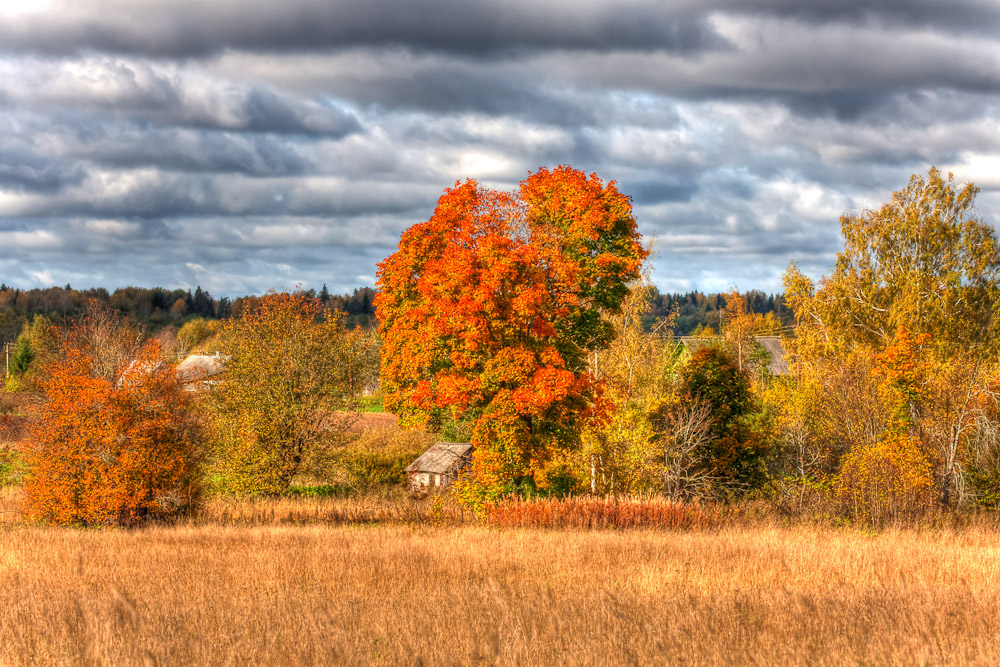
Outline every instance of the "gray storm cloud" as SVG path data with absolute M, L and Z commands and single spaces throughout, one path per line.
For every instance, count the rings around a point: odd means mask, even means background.
M 983 186 L 978 208 L 995 223 L 1000 189 L 1000 13 L 994 2 L 736 0 L 513 2 L 290 0 L 286 2 L 125 0 L 96 3 L 33 0 L 0 8 L 0 282 L 18 285 L 202 285 L 218 296 L 321 283 L 341 292 L 371 282 L 378 261 L 393 251 L 401 230 L 428 217 L 443 189 L 468 176 L 492 187 L 511 189 L 531 170 L 564 162 L 614 181 L 633 198 L 642 233 L 658 241 L 653 277 L 664 290 L 780 289 L 781 274 L 791 260 L 815 276 L 829 269 L 840 243 L 837 218 L 845 210 L 879 205 L 912 174 L 936 165 Z

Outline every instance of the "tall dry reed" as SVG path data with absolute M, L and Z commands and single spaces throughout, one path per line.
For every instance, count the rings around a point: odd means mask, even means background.
M 408 497 L 404 489 L 393 488 L 349 495 L 344 497 L 217 498 L 208 501 L 186 523 L 194 525 L 236 526 L 297 525 L 315 524 L 336 525 L 350 524 L 375 525 L 460 525 L 477 521 L 473 514 L 458 503 L 452 495 L 430 496 L 418 499 Z
M 647 528 L 669 530 L 705 529 L 717 527 L 720 523 L 722 514 L 720 508 L 703 508 L 697 505 L 677 503 L 664 498 L 652 497 L 608 498 L 585 497 L 563 499 L 511 500 L 488 505 L 484 514 L 486 524 L 496 528 L 607 529 L 613 530 Z

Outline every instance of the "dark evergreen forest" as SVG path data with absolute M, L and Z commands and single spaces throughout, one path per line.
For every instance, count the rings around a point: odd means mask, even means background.
M 195 318 L 224 319 L 237 316 L 246 308 L 256 306 L 261 296 L 251 295 L 230 299 L 225 297 L 217 299 L 199 286 L 194 291 L 181 289 L 129 287 L 118 288 L 111 292 L 104 288 L 74 289 L 70 285 L 22 290 L 2 284 L 0 288 L 0 343 L 15 341 L 25 325 L 37 315 L 43 315 L 58 324 L 80 316 L 89 300 L 94 300 L 115 310 L 144 325 L 152 334 L 168 326 L 180 327 Z M 708 327 L 717 330 L 725 304 L 725 295 L 694 291 L 686 293 L 664 293 L 654 290 L 649 302 L 646 327 L 653 328 L 672 312 L 676 313 L 673 330 L 676 335 L 687 335 Z M 307 295 L 318 299 L 329 308 L 344 312 L 349 326 L 369 326 L 375 324 L 375 314 L 372 303 L 375 292 L 372 287 L 359 287 L 349 294 L 332 295 L 324 284 L 320 290 L 313 289 L 305 290 Z M 761 314 L 773 313 L 783 325 L 791 324 L 792 316 L 783 296 L 753 290 L 744 293 L 750 311 Z

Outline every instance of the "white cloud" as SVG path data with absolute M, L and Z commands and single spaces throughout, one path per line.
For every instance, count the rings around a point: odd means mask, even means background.
M 604 177 L 632 196 L 640 229 L 663 240 L 654 275 L 663 289 L 780 288 L 780 274 L 792 258 L 815 275 L 827 270 L 840 243 L 837 220 L 845 209 L 876 206 L 933 163 L 985 188 L 979 206 L 989 221 L 1000 202 L 1000 12 L 989 3 L 906 3 L 701 2 L 549 3 L 423 3 L 385 14 L 388 0 L 290 0 L 280 6 L 232 0 L 87 3 L 23 1 L 0 8 L 0 266 L 4 281 L 36 285 L 38 280 L 208 287 L 218 296 L 285 286 L 285 279 L 339 291 L 374 282 L 375 264 L 395 249 L 401 230 L 428 217 L 443 189 L 468 176 L 507 190 L 537 167 L 566 163 Z

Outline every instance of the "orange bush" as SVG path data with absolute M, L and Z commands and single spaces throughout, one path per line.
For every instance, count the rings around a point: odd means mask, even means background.
M 25 513 L 29 518 L 45 522 L 63 524 L 132 526 L 149 519 L 165 518 L 185 510 L 197 499 L 200 476 L 200 443 L 198 425 L 189 409 L 191 397 L 180 389 L 172 368 L 161 360 L 159 346 L 154 342 L 141 347 L 138 357 L 111 376 L 96 370 L 94 349 L 66 338 L 62 358 L 51 365 L 43 384 L 47 400 L 31 429 L 25 455 L 28 471 L 25 484 Z
M 661 498 L 636 498 L 623 500 L 583 497 L 561 499 L 511 500 L 495 503 L 487 503 L 485 517 L 487 525 L 500 528 L 532 528 L 627 529 L 646 528 L 679 530 L 684 529 L 710 528 L 719 525 L 720 513 L 694 505 L 677 503 Z
M 836 485 L 837 495 L 854 518 L 862 522 L 877 525 L 917 518 L 931 510 L 935 503 L 934 482 L 931 464 L 921 450 L 917 441 L 903 436 L 888 436 L 875 445 L 856 448 L 844 457 Z

